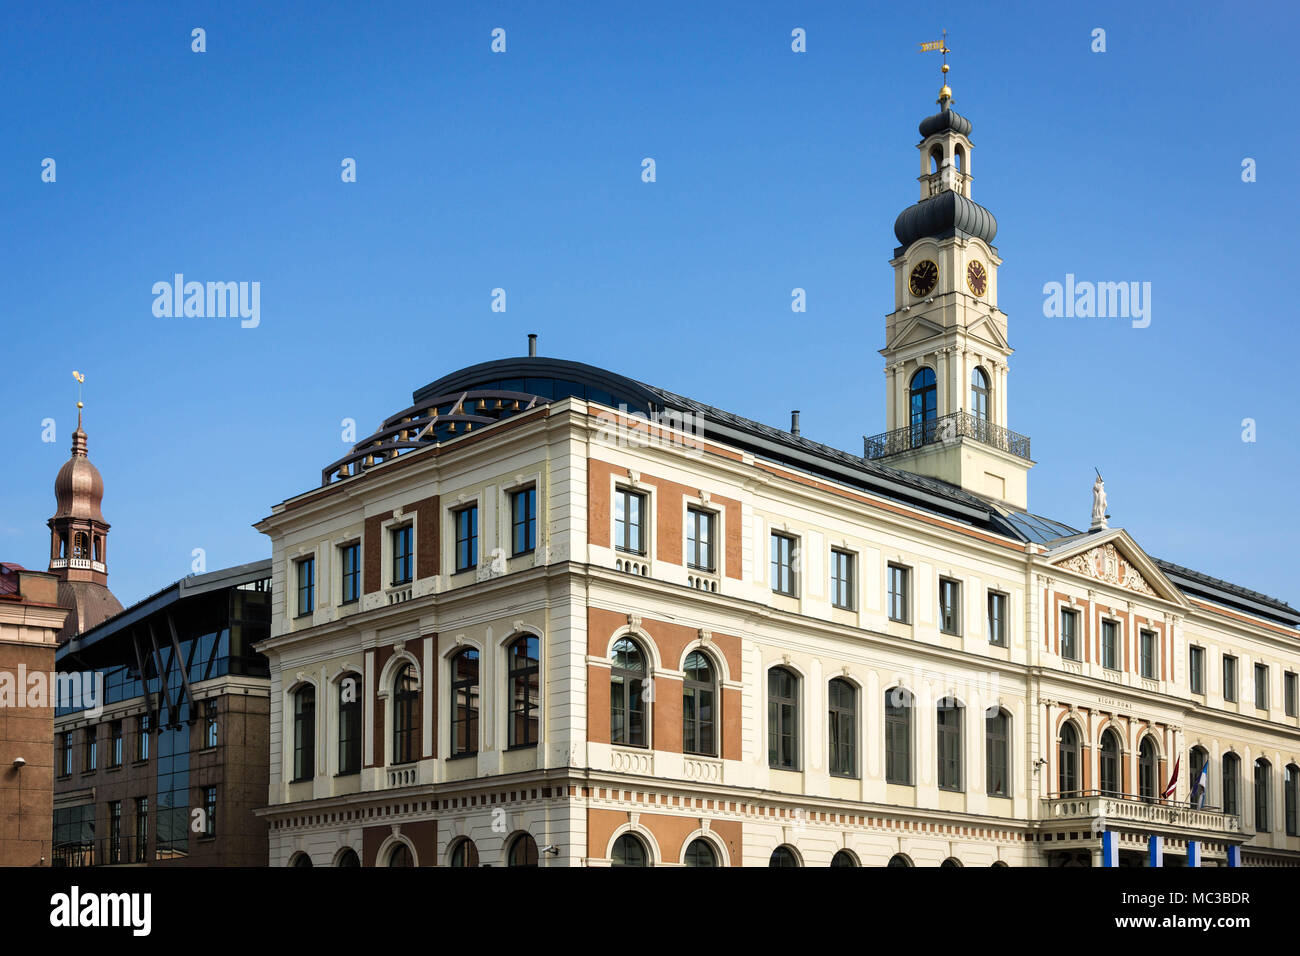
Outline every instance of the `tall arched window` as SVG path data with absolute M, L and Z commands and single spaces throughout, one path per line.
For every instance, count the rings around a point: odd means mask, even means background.
M 510 843 L 507 855 L 507 867 L 538 867 L 538 851 L 536 843 L 530 834 L 524 833 L 518 836 Z
M 1285 831 L 1288 836 L 1295 836 L 1300 835 L 1300 768 L 1293 764 L 1288 764 L 1284 770 Z
M 480 862 L 476 846 L 470 838 L 462 837 L 454 845 L 450 857 L 450 867 L 478 867 Z
M 88 535 L 83 532 L 78 532 L 74 534 L 73 558 L 89 558 Z
M 696 838 L 687 846 L 684 862 L 687 867 L 718 867 L 717 855 L 709 841 L 702 838 Z
M 776 667 L 769 670 L 768 690 L 769 766 L 780 769 L 798 769 L 799 706 L 798 701 L 799 679 L 794 673 L 784 667 Z
M 451 662 L 452 711 L 451 716 L 451 755 L 456 756 L 476 753 L 478 749 L 479 699 L 479 652 L 472 648 L 465 648 L 455 655 Z
M 971 372 L 971 414 L 980 421 L 988 421 L 990 417 L 990 389 L 988 376 L 982 367 L 977 366 Z
M 1061 726 L 1058 750 L 1058 789 L 1061 796 L 1077 795 L 1079 788 L 1079 738 L 1072 722 L 1066 721 Z
M 691 754 L 717 756 L 716 719 L 716 705 L 717 695 L 713 665 L 708 655 L 700 651 L 693 651 L 687 656 L 684 666 L 683 699 L 683 752 Z
M 414 859 L 410 848 L 404 843 L 399 842 L 389 852 L 387 865 L 390 867 L 415 867 Z
M 346 848 L 338 855 L 335 866 L 342 868 L 355 868 L 360 867 L 360 861 L 358 855 L 354 849 Z
M 646 657 L 639 644 L 630 638 L 625 637 L 618 640 L 614 646 L 612 657 L 610 700 L 611 714 L 611 743 L 637 747 L 646 747 L 648 738 L 645 688 L 647 677 Z
M 1193 805 L 1200 806 L 1205 805 L 1209 773 L 1208 768 L 1208 753 L 1203 747 L 1195 746 L 1190 750 L 1188 771 L 1189 781 L 1189 800 Z M 1205 770 L 1205 780 L 1202 779 L 1202 770 Z
M 1224 813 L 1234 815 L 1240 815 L 1240 759 L 1234 752 L 1226 752 L 1222 758 L 1222 800 Z
M 294 693 L 294 767 L 293 780 L 298 781 L 310 779 L 315 775 L 314 765 L 315 743 L 315 688 L 305 684 Z
M 1271 763 L 1262 757 L 1256 760 L 1254 766 L 1255 820 L 1255 832 L 1268 832 L 1272 830 L 1271 809 Z
M 790 847 L 783 845 L 777 847 L 773 852 L 769 860 L 769 867 L 799 867 L 798 857 Z
M 539 716 L 539 642 L 536 636 L 525 634 L 509 645 L 507 666 L 508 678 L 509 719 L 508 724 L 508 747 L 518 747 L 536 745 L 538 741 Z
M 945 790 L 958 791 L 963 790 L 962 741 L 963 709 L 957 700 L 949 698 L 939 700 L 936 710 L 938 788 Z
M 1005 710 L 995 709 L 986 713 L 986 786 L 988 795 L 1006 797 L 1010 795 L 1009 762 L 1010 746 L 1010 718 Z
M 924 366 L 912 376 L 909 391 L 909 422 L 913 429 L 913 444 L 924 444 L 927 439 L 927 423 L 933 422 L 937 417 L 937 386 L 934 370 Z
M 829 723 L 829 771 L 834 776 L 853 777 L 857 776 L 856 753 L 856 688 L 848 681 L 842 678 L 836 678 L 830 681 L 828 689 Z
M 630 833 L 625 833 L 616 840 L 611 853 L 611 867 L 647 867 L 649 863 L 648 854 L 644 843 L 636 836 Z
M 338 712 L 339 716 L 338 737 L 338 774 L 357 774 L 361 768 L 362 744 L 362 680 L 356 673 L 347 673 L 338 682 Z
M 885 737 L 886 779 L 888 783 L 907 785 L 912 783 L 911 743 L 912 733 L 912 695 L 905 688 L 895 687 L 885 693 Z
M 896 854 L 890 858 L 887 864 L 887 868 L 910 868 L 914 865 L 909 858 L 902 854 Z
M 1142 741 L 1139 750 L 1139 795 L 1143 800 L 1152 801 L 1156 799 L 1158 786 L 1157 773 L 1158 759 L 1157 750 L 1154 742 L 1150 736 L 1145 736 Z
M 1102 734 L 1099 759 L 1100 765 L 1100 790 L 1107 795 L 1119 795 L 1121 791 L 1121 750 L 1119 738 L 1115 731 L 1108 729 Z
M 419 685 L 414 666 L 408 663 L 401 667 L 394 680 L 392 700 L 393 708 L 393 763 L 413 762 L 418 759 L 421 751 L 420 729 Z
M 297 852 L 289 861 L 288 866 L 296 868 L 313 868 L 313 863 L 309 855 L 303 852 Z
M 832 858 L 830 865 L 833 868 L 856 868 L 858 865 L 858 861 L 851 853 L 846 850 L 841 850 L 836 852 Z

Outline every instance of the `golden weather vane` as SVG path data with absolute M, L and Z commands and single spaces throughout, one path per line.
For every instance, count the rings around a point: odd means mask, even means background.
M 941 71 L 944 76 L 944 84 L 940 92 L 940 102 L 946 99 L 951 99 L 951 91 L 946 82 L 946 75 L 950 69 L 946 61 L 947 54 L 952 51 L 946 46 L 946 29 L 941 31 L 942 37 L 940 41 L 927 41 L 919 44 L 920 52 L 929 52 L 936 51 L 941 52 L 943 59 Z

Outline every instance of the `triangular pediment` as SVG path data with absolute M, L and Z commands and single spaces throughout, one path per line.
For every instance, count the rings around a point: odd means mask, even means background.
M 997 324 L 992 320 L 991 316 L 983 315 L 974 320 L 965 328 L 968 336 L 987 343 L 995 349 L 1005 354 L 1009 354 L 1012 350 Z
M 1187 603 L 1183 595 L 1122 528 L 1065 539 L 1058 547 L 1049 550 L 1047 560 L 1052 567 L 1078 574 L 1106 585 L 1183 605 Z
M 886 351 L 898 351 L 914 345 L 919 345 L 944 334 L 945 330 L 942 326 L 923 316 L 918 315 L 911 318 L 896 329 L 893 339 L 886 344 Z

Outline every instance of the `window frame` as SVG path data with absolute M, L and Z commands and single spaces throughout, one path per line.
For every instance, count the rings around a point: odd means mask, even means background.
M 1294 717 L 1298 716 L 1297 710 L 1300 694 L 1299 680 L 1296 673 L 1291 671 L 1285 671 L 1283 677 L 1284 715 L 1288 717 Z
M 83 750 L 82 773 L 90 773 L 97 771 L 98 767 L 98 750 L 97 745 L 98 725 L 91 725 L 83 729 Z
M 1080 791 L 1080 766 L 1082 749 L 1081 736 L 1077 728 L 1072 721 L 1067 720 L 1062 723 L 1056 738 L 1057 750 L 1057 774 L 1058 796 L 1063 797 L 1078 795 Z M 1071 742 L 1067 745 L 1065 737 L 1068 731 Z
M 1189 648 L 1189 692 L 1201 696 L 1205 696 L 1205 650 L 1202 646 L 1191 644 Z
M 1124 751 L 1120 735 L 1113 729 L 1109 727 L 1102 731 L 1098 748 L 1099 765 L 1098 788 L 1104 796 L 1121 796 L 1123 787 L 1123 767 Z M 1114 787 L 1106 787 L 1107 779 L 1106 765 L 1109 760 L 1113 763 L 1110 782 Z M 1113 754 L 1107 751 L 1107 743 L 1114 743 Z
M 535 483 L 509 491 L 509 500 L 511 523 L 511 557 L 515 558 L 536 552 L 537 510 L 537 487 Z M 522 518 L 520 512 L 521 502 L 524 506 Z M 521 543 L 521 530 L 523 538 Z
M 1270 833 L 1275 829 L 1272 817 L 1272 806 L 1271 779 L 1272 763 L 1263 757 L 1259 757 L 1254 761 L 1252 778 L 1255 801 L 1255 813 L 1254 824 L 1256 832 Z M 1261 773 L 1263 778 L 1261 786 Z
M 340 604 L 344 606 L 359 602 L 362 592 L 361 557 L 361 542 L 357 540 L 340 544 L 337 549 L 339 557 L 340 577 Z M 352 556 L 352 567 L 349 568 L 348 554 Z
M 1221 754 L 1220 769 L 1222 811 L 1226 814 L 1240 816 L 1241 757 L 1233 751 L 1229 750 Z M 1230 774 L 1228 767 L 1233 768 Z
M 481 730 L 481 656 L 477 648 L 466 645 L 452 655 L 448 661 L 449 671 L 450 703 L 449 711 L 450 725 L 450 736 L 448 750 L 448 759 L 475 756 L 479 753 L 479 738 Z M 458 676 L 462 661 L 473 662 L 473 672 L 464 676 Z M 460 731 L 464 727 L 464 746 L 460 745 Z M 467 692 L 462 703 L 462 692 Z
M 720 751 L 718 733 L 718 702 L 721 698 L 718 688 L 718 668 L 712 656 L 697 647 L 687 655 L 683 664 L 683 709 L 682 742 L 683 753 L 717 758 Z M 697 655 L 705 661 L 708 668 L 709 680 L 705 681 L 690 676 L 693 672 L 698 673 L 698 668 L 691 667 L 691 659 Z M 700 701 L 707 696 L 707 711 L 710 716 L 706 718 L 701 716 L 706 710 Z M 688 708 L 687 701 L 692 701 L 694 705 Z M 693 713 L 693 717 L 688 718 L 687 713 Z
M 901 786 L 915 786 L 913 734 L 915 722 L 915 697 L 907 688 L 896 686 L 886 691 L 884 705 L 885 755 L 885 783 Z
M 295 562 L 297 601 L 296 605 L 297 611 L 296 618 L 303 618 L 311 615 L 315 609 L 315 554 L 299 557 Z
M 692 504 L 688 504 L 686 518 L 686 564 L 688 568 L 707 573 L 718 573 L 717 551 L 717 530 L 719 526 L 719 515 L 716 511 Z M 700 532 L 701 525 L 706 528 L 706 539 L 701 545 Z M 705 560 L 701 562 L 700 557 L 701 547 L 705 552 Z
M 202 749 L 215 748 L 219 743 L 218 726 L 218 702 L 216 698 L 208 698 L 203 701 L 204 713 L 204 745 Z
M 1071 607 L 1061 606 L 1060 611 L 1059 625 L 1060 637 L 1060 655 L 1063 659 L 1078 662 L 1082 661 L 1082 656 L 1080 644 L 1079 625 L 1081 616 L 1079 611 Z
M 852 612 L 856 610 L 857 604 L 856 597 L 857 553 L 844 548 L 831 547 L 831 564 L 830 585 L 832 606 L 837 609 Z M 844 601 L 840 600 L 842 592 Z
M 413 522 L 408 521 L 388 528 L 390 548 L 390 587 L 397 587 L 411 584 L 414 579 L 414 555 L 415 547 Z
M 423 755 L 421 702 L 422 681 L 414 664 L 407 660 L 395 672 L 392 678 L 390 696 L 392 711 L 391 763 L 396 766 L 419 762 Z
M 336 776 L 347 776 L 360 773 L 363 763 L 364 723 L 362 675 L 349 671 L 341 675 L 337 682 L 336 704 L 338 712 L 338 739 Z M 342 699 L 347 680 L 354 680 L 357 691 L 354 699 L 346 702 Z
M 895 562 L 888 562 L 886 569 L 886 582 L 887 616 L 890 621 L 906 625 L 911 625 L 911 581 L 912 567 Z M 896 617 L 896 611 L 902 615 Z
M 1004 709 L 999 707 L 991 714 L 985 713 L 986 794 L 990 796 L 1011 799 L 1011 715 Z M 994 774 L 995 770 L 1001 770 L 1001 788 L 996 784 Z M 995 760 L 999 750 L 1000 758 Z
M 1270 705 L 1269 696 L 1269 688 L 1270 670 L 1269 665 L 1258 662 L 1254 662 L 1254 700 L 1256 709 L 1267 711 Z
M 1118 672 L 1121 668 L 1121 626 L 1119 621 L 1103 617 L 1100 622 L 1100 641 L 1101 663 L 1104 669 Z
M 796 772 L 801 769 L 801 754 L 800 737 L 802 729 L 800 702 L 802 683 L 800 676 L 788 667 L 778 665 L 767 668 L 767 712 L 768 768 L 778 770 Z M 787 695 L 778 693 L 774 683 L 784 678 L 790 680 L 791 692 Z M 790 729 L 786 731 L 787 717 Z
M 540 659 L 541 639 L 535 634 L 526 632 L 518 635 L 506 645 L 507 699 L 507 749 L 517 749 L 537 746 L 540 737 L 541 679 Z M 519 740 L 517 728 L 520 724 L 520 714 L 525 731 L 523 740 Z M 531 656 L 532 643 L 536 644 L 537 656 Z M 523 647 L 522 658 L 517 650 L 522 643 Z M 523 694 L 518 693 L 522 687 Z
M 647 517 L 650 496 L 646 492 L 622 485 L 616 485 L 614 491 L 614 506 L 611 511 L 614 551 L 643 557 L 647 555 L 647 534 L 648 524 Z M 628 520 L 629 505 L 634 499 L 637 503 L 636 516 L 635 520 Z M 635 548 L 632 541 L 634 529 L 636 539 Z M 623 527 L 620 535 L 620 523 Z M 623 517 L 618 517 L 621 510 Z
M 1237 656 L 1225 653 L 1222 657 L 1223 695 L 1225 702 L 1237 703 L 1239 695 L 1239 689 L 1238 660 Z
M 651 660 L 641 640 L 629 634 L 621 636 L 615 641 L 610 654 L 610 745 L 640 749 L 651 749 L 653 691 L 647 696 L 647 687 L 653 687 Z M 625 644 L 634 648 L 640 660 L 640 668 L 619 663 L 620 648 Z M 633 733 L 634 719 L 640 715 L 640 733 Z M 623 654 L 626 661 L 627 650 Z
M 936 730 L 936 782 L 939 790 L 950 792 L 964 792 L 964 762 L 963 757 L 965 708 L 955 698 L 942 698 L 936 704 L 935 712 Z
M 951 577 L 940 576 L 938 592 L 939 627 L 940 633 L 960 637 L 962 632 L 962 581 Z
M 301 686 L 293 692 L 293 738 L 291 783 L 295 783 L 312 780 L 315 776 L 315 686 L 309 683 Z
M 773 593 L 797 599 L 799 597 L 800 573 L 797 567 L 800 542 L 800 538 L 787 532 L 774 530 L 770 532 L 769 563 L 770 586 Z
M 109 755 L 108 768 L 117 768 L 122 766 L 123 760 L 123 722 L 120 718 L 109 722 Z
M 828 731 L 827 735 L 828 755 L 828 769 L 831 776 L 842 778 L 857 779 L 859 775 L 857 741 L 858 687 L 843 676 L 830 679 L 827 686 Z M 848 702 L 836 701 L 834 688 L 841 688 L 848 694 Z
M 1160 680 L 1158 635 L 1154 630 L 1142 627 L 1139 631 L 1139 677 L 1148 680 Z
M 987 592 L 986 605 L 986 622 L 988 626 L 988 639 L 990 645 L 1004 648 L 1009 646 L 1008 632 L 1007 628 L 1010 603 L 1010 596 L 1005 592 L 990 588 Z M 994 611 L 995 602 L 1001 604 L 1001 613 L 995 616 Z M 993 627 L 996 619 L 997 627 Z
M 479 563 L 479 509 L 477 500 L 451 509 L 453 532 L 453 574 L 461 574 L 477 570 Z

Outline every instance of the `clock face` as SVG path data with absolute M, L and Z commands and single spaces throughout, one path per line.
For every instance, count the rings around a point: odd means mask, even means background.
M 928 295 L 937 284 L 938 272 L 937 266 L 933 261 L 925 260 L 915 265 L 910 274 L 909 287 L 912 294 L 917 297 L 923 297 Z
M 966 276 L 968 287 L 975 296 L 979 297 L 983 296 L 987 289 L 987 272 L 983 263 L 978 260 L 973 260 L 967 267 Z

